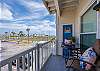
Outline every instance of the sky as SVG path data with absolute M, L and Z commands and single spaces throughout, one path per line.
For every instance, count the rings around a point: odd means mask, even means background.
M 20 31 L 24 31 L 22 32 L 27 33 L 26 30 L 28 28 L 30 28 L 30 34 L 42 34 L 55 35 L 56 30 L 55 27 L 56 29 L 55 19 L 55 15 L 50 15 L 46 8 L 45 7 L 42 1 L 43 0 L 0 0 L 0 34 L 4 34 L 6 32 L 14 32 L 18 33 Z

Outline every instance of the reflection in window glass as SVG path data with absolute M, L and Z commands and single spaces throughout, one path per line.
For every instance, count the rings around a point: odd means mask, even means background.
M 90 47 L 93 46 L 94 42 L 95 44 L 96 38 L 96 34 L 82 34 L 80 35 L 81 39 L 80 42 L 81 40 L 81 46 L 83 50 L 85 50 Z
M 81 33 L 92 32 L 96 32 L 96 11 L 93 10 L 93 7 L 91 7 L 82 17 L 81 29 Z
M 96 19 L 97 21 L 96 16 L 96 11 L 93 10 L 93 5 L 81 18 L 82 22 L 81 20 L 81 33 L 85 33 L 86 34 L 81 34 L 80 37 L 80 41 L 81 45 L 80 45 L 83 50 L 85 50 L 90 47 L 95 43 L 96 37 L 96 33 L 92 34 L 88 34 L 91 32 L 96 32 Z

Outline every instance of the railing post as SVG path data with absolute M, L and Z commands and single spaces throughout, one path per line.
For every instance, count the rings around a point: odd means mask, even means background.
M 15 61 L 17 61 L 17 68 L 16 66 L 17 70 L 18 71 L 20 71 L 20 65 L 19 67 L 20 63 L 20 62 L 19 58 Z
M 41 48 L 41 52 L 42 58 L 42 62 L 41 67 L 43 64 L 43 48 Z
M 12 71 L 12 62 L 13 61 L 9 62 L 8 67 L 8 71 Z
M 23 71 L 27 70 L 26 69 L 25 62 L 25 55 L 23 55 L 22 60 L 23 67 Z
M 30 53 L 28 53 L 27 56 L 27 70 L 30 71 Z
M 40 46 L 38 43 L 37 46 L 36 53 L 37 51 L 36 58 L 37 59 L 36 63 L 37 61 L 36 66 L 36 71 L 40 71 L 40 63 L 39 58 L 40 60 L 40 54 L 39 56 L 40 52 L 39 50 Z
M 1 67 L 0 66 L 0 71 L 1 71 Z
M 38 59 L 36 57 L 37 53 L 36 52 L 36 48 L 35 50 L 35 71 L 36 71 L 36 67 L 37 63 L 36 65 L 37 61 L 36 59 Z
M 34 63 L 33 56 L 33 51 L 31 52 L 32 54 L 31 53 L 32 58 L 31 56 L 32 60 L 31 58 L 32 63 L 31 61 L 32 67 L 32 71 L 33 71 L 33 61 Z
M 58 40 L 56 40 L 56 55 L 58 55 Z
M 51 40 L 50 47 L 50 54 L 52 54 L 52 42 Z

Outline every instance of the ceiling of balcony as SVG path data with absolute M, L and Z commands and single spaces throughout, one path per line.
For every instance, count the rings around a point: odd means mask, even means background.
M 75 8 L 78 4 L 78 1 L 80 0 L 58 0 L 58 3 L 60 11 L 66 8 L 67 9 L 71 8 Z M 54 1 L 55 0 L 45 0 L 45 2 L 48 8 L 50 13 L 55 13 L 56 7 Z

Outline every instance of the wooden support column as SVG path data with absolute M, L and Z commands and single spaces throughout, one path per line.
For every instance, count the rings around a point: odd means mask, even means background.
M 58 15 L 56 13 L 56 55 L 58 55 L 58 45 L 59 43 L 58 44 L 59 36 L 59 28 L 58 19 Z
M 96 50 L 95 50 L 99 56 L 100 54 L 100 0 L 97 0 L 97 4 L 96 7 L 95 5 L 93 9 L 97 11 L 97 29 L 96 38 L 96 42 L 94 46 L 96 47 Z
M 57 36 L 56 41 L 56 55 L 60 54 L 59 53 L 59 35 L 60 37 L 59 30 L 60 18 L 60 11 L 59 7 L 58 0 L 54 0 L 54 2 L 56 9 L 56 38 Z
M 95 5 L 93 9 L 97 11 L 97 28 L 96 39 L 100 39 L 100 0 L 97 0 L 97 5 Z
M 96 39 L 100 39 L 100 12 L 98 10 L 97 15 L 97 30 Z

